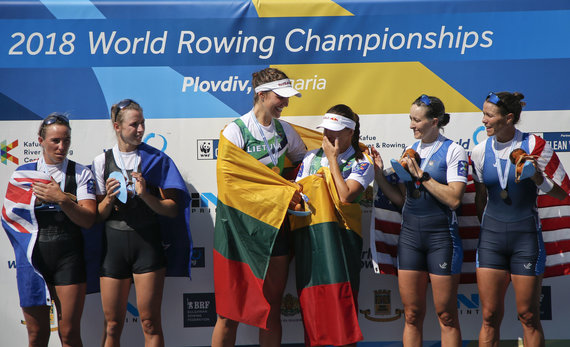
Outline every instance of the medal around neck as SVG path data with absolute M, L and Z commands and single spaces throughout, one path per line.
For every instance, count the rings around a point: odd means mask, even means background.
M 508 191 L 505 189 L 504 189 L 500 191 L 500 197 L 504 200 L 506 200 L 508 197 Z
M 412 177 L 411 176 L 408 172 L 397 160 L 393 159 L 391 159 L 391 161 L 392 167 L 399 178 L 403 181 L 412 181 Z
M 421 194 L 420 190 L 418 189 L 414 189 L 412 192 L 412 196 L 415 200 L 416 199 L 420 198 Z
M 280 174 L 280 168 L 278 166 L 274 166 L 271 168 L 276 174 Z
M 108 177 L 116 179 L 119 183 L 120 184 L 119 188 L 117 188 L 119 192 L 117 196 L 117 199 L 123 203 L 126 203 L 127 199 L 127 191 L 125 178 L 121 172 L 113 171 Z

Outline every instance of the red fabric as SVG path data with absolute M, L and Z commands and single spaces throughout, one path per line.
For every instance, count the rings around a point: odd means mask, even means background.
M 363 339 L 361 331 L 359 327 L 357 315 L 357 303 L 356 301 L 357 293 L 353 293 L 349 282 L 313 286 L 302 289 L 299 294 L 299 300 L 303 310 L 303 317 L 305 328 L 305 342 L 307 346 L 314 346 L 333 345 L 337 346 L 355 343 Z M 348 296 L 353 300 L 346 300 Z M 342 320 L 336 319 L 343 316 Z
M 215 264 L 214 280 L 215 288 L 216 310 L 218 314 L 226 318 L 241 322 L 261 328 L 267 329 L 267 320 L 270 310 L 270 306 L 263 294 L 263 280 L 255 277 L 248 264 L 228 259 L 215 250 L 213 260 Z M 230 272 L 232 276 L 227 276 Z

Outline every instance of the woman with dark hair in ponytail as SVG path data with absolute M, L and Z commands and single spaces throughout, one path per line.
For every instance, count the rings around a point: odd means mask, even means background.
M 321 148 L 308 152 L 303 160 L 296 180 L 298 181 L 308 176 L 316 174 L 321 167 L 328 167 L 339 199 L 342 205 L 348 205 L 359 201 L 364 191 L 374 180 L 374 169 L 371 159 L 363 154 L 362 150 L 359 146 L 359 116 L 343 103 L 330 108 L 322 118 L 322 123 L 316 128 L 324 128 L 324 134 Z M 329 267 L 320 269 L 329 275 L 334 272 L 336 274 L 346 270 L 337 268 L 347 266 L 350 276 L 351 290 L 354 297 L 354 303 L 343 306 L 342 302 L 339 306 L 354 308 L 354 312 L 349 308 L 345 310 L 341 316 L 333 317 L 337 327 L 330 326 L 330 331 L 313 331 L 312 327 L 323 327 L 319 323 L 308 322 L 307 313 L 303 315 L 306 332 L 306 336 L 311 342 L 319 337 L 328 345 L 335 345 L 356 346 L 356 342 L 363 339 L 357 323 L 353 323 L 357 317 L 357 307 L 356 298 L 358 294 L 360 265 L 353 262 L 352 255 L 362 253 L 362 237 L 355 237 L 354 230 L 342 230 L 337 235 L 336 228 L 322 230 L 315 230 L 315 236 L 307 236 L 303 231 L 295 232 L 295 247 L 297 251 L 299 243 L 306 243 L 304 249 L 316 246 L 318 249 L 312 248 L 313 256 L 311 260 L 299 266 L 307 267 L 310 262 L 315 269 L 320 254 L 327 253 L 326 258 L 341 258 L 331 252 L 336 250 L 326 248 L 333 244 L 343 249 L 342 254 L 351 258 L 344 260 L 325 261 Z M 327 307 L 318 306 L 327 301 L 327 291 L 320 291 L 320 302 L 311 300 L 307 301 L 300 297 L 302 310 L 330 312 L 329 308 L 338 304 L 329 302 Z M 358 205 L 358 209 L 352 209 L 350 218 L 360 220 L 360 210 Z M 300 274 L 297 266 L 297 286 L 303 285 L 299 283 Z M 296 252 L 298 257 L 297 262 L 302 263 L 301 259 L 303 255 Z M 324 275 L 313 282 L 321 281 L 328 275 Z M 339 297 L 334 298 L 340 302 L 343 298 Z M 315 246 L 315 238 L 322 241 L 317 241 Z M 347 216 L 342 216 L 346 220 Z M 336 198 L 331 196 L 332 200 Z M 327 213 L 323 212 L 321 216 Z
M 481 225 L 477 250 L 477 283 L 480 296 L 483 320 L 479 337 L 479 346 L 498 346 L 500 341 L 500 326 L 504 314 L 505 294 L 511 281 L 514 288 L 518 318 L 523 325 L 524 346 L 544 346 L 545 342 L 540 319 L 540 307 L 541 285 L 546 263 L 545 245 L 542 236 L 542 228 L 537 209 L 538 191 L 560 200 L 566 199 L 570 190 L 567 177 L 561 164 L 548 142 L 536 135 L 522 132 L 516 128 L 524 105 L 523 94 L 516 92 L 488 93 L 484 102 L 482 123 L 485 127 L 488 138 L 476 146 L 472 151 L 473 175 L 475 186 L 475 205 Z M 516 160 L 512 154 L 523 152 L 522 158 Z
M 371 152 L 375 162 L 376 180 L 380 189 L 393 203 L 402 209 L 402 223 L 398 246 L 398 275 L 399 289 L 405 313 L 405 323 L 403 335 L 403 346 L 422 346 L 423 323 L 426 310 L 426 295 L 428 280 L 432 283 L 434 306 L 440 322 L 442 346 L 461 346 L 461 336 L 457 310 L 457 292 L 463 257 L 455 211 L 459 206 L 464 193 L 467 180 L 468 158 L 463 148 L 440 134 L 440 129 L 449 122 L 449 114 L 445 113 L 444 105 L 437 97 L 422 95 L 413 102 L 410 112 L 410 127 L 413 131 L 414 137 L 419 140 L 407 149 L 412 148 L 419 154 L 420 162 L 408 157 L 403 158 L 403 166 L 407 166 L 412 180 L 400 182 L 397 186 L 389 183 L 383 173 L 383 162 L 378 152 L 372 148 Z

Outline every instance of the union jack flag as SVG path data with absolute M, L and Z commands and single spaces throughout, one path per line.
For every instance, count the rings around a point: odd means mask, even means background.
M 43 277 L 35 270 L 32 264 L 32 255 L 38 232 L 38 224 L 34 212 L 35 196 L 32 190 L 32 184 L 36 182 L 49 183 L 51 178 L 43 172 L 35 171 L 35 163 L 22 165 L 14 172 L 8 184 L 1 217 L 2 225 L 8 236 L 14 249 L 16 259 L 18 288 L 20 297 L 20 305 L 24 307 L 46 305 L 51 305 L 51 299 Z

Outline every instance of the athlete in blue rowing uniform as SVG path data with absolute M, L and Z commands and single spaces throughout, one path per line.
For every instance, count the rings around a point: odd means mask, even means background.
M 376 180 L 381 190 L 393 203 L 402 208 L 402 224 L 398 247 L 398 275 L 399 289 L 405 312 L 405 324 L 403 336 L 403 346 L 421 346 L 423 325 L 426 308 L 426 294 L 428 278 L 432 284 L 434 305 L 440 322 L 442 346 L 461 346 L 461 336 L 457 310 L 457 290 L 463 257 L 461 241 L 458 232 L 457 219 L 454 211 L 460 204 L 466 186 L 468 161 L 467 156 L 463 148 L 440 134 L 439 130 L 449 122 L 449 114 L 445 113 L 444 105 L 437 97 L 422 95 L 412 103 L 410 114 L 410 127 L 419 141 L 410 146 L 422 157 L 420 164 L 409 158 L 405 158 L 411 175 L 414 179 L 408 182 L 401 182 L 396 186 L 389 183 L 384 176 L 382 159 L 376 150 L 372 148 L 372 154 L 375 161 Z
M 477 252 L 477 280 L 483 315 L 483 320 L 479 338 L 479 346 L 498 346 L 500 335 L 500 326 L 504 312 L 504 297 L 510 281 L 512 281 L 516 296 L 517 310 L 523 328 L 525 346 L 544 346 L 544 338 L 539 315 L 539 301 L 541 290 L 541 283 L 545 265 L 545 253 L 537 207 L 538 188 L 557 199 L 564 199 L 566 195 L 562 188 L 543 175 L 539 168 L 531 177 L 515 183 L 515 166 L 509 161 L 509 155 L 514 149 L 521 148 L 531 154 L 535 148 L 537 137 L 517 130 L 514 125 L 519 121 L 525 97 L 520 93 L 501 92 L 488 94 L 483 106 L 483 123 L 489 138 L 476 146 L 472 152 L 473 174 L 476 191 L 475 203 L 481 227 Z M 551 149 L 545 144 L 546 151 Z M 536 160 L 531 159 L 535 165 Z

